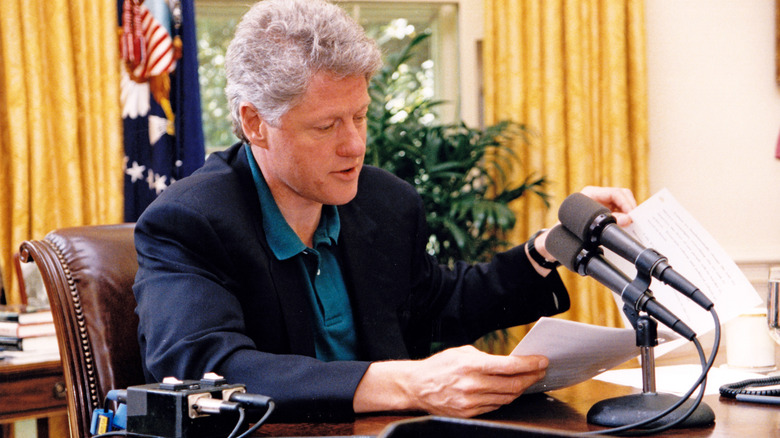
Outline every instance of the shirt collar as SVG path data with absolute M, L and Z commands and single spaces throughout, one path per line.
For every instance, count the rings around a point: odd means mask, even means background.
M 285 260 L 291 258 L 305 250 L 306 246 L 294 232 L 282 215 L 258 166 L 251 151 L 251 147 L 245 143 L 245 149 L 260 202 L 263 219 L 263 229 L 270 248 L 278 260 Z M 314 234 L 313 242 L 315 247 L 321 244 L 330 245 L 335 245 L 338 241 L 340 230 L 340 221 L 337 208 L 332 205 L 324 205 L 320 222 Z

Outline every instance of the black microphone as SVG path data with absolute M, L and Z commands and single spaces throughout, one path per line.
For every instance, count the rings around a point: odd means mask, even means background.
M 588 250 L 576 236 L 561 225 L 557 225 L 550 230 L 545 242 L 545 246 L 548 252 L 570 270 L 584 276 L 590 276 L 619 295 L 626 304 L 638 311 L 643 311 L 652 316 L 685 338 L 691 340 L 696 337 L 696 333 L 664 306 L 657 302 L 648 290 L 641 290 L 634 285 L 629 277 L 601 256 L 600 249 Z
M 714 305 L 699 289 L 669 265 L 668 259 L 651 248 L 645 247 L 617 225 L 614 217 L 608 209 L 592 199 L 581 193 L 574 193 L 566 198 L 560 207 L 558 213 L 559 220 L 569 231 L 586 244 L 603 246 L 613 251 L 621 257 L 635 264 L 638 271 L 644 274 L 652 276 L 687 296 L 703 308 L 709 310 Z

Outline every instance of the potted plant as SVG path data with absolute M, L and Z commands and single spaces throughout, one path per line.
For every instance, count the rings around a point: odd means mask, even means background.
M 384 68 L 370 81 L 369 90 L 372 99 L 368 115 L 368 140 L 366 163 L 386 169 L 412 184 L 424 200 L 430 232 L 428 251 L 443 263 L 451 265 L 456 260 L 475 262 L 483 261 L 508 244 L 501 237 L 515 225 L 516 217 L 508 204 L 529 192 L 541 197 L 547 204 L 547 195 L 542 191 L 546 182 L 544 178 L 529 176 L 522 183 L 512 184 L 506 179 L 518 159 L 507 142 L 518 138 L 527 143 L 528 131 L 524 125 L 507 121 L 481 129 L 471 128 L 462 123 L 446 125 L 436 123 L 434 109 L 443 102 L 409 91 L 422 89 L 422 77 L 419 70 L 409 68 L 406 64 L 417 45 L 430 35 L 423 32 L 411 39 L 403 49 L 387 56 Z

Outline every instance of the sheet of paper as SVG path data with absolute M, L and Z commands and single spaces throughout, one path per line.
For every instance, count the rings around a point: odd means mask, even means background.
M 529 388 L 526 394 L 549 391 L 580 383 L 635 357 L 639 354 L 633 329 L 610 328 L 551 318 L 541 318 L 510 354 L 517 355 L 542 355 L 547 357 L 550 361 L 545 378 Z
M 762 304 L 761 298 L 745 276 L 725 251 L 691 214 L 682 207 L 667 189 L 663 189 L 644 202 L 630 213 L 633 223 L 624 229 L 643 244 L 664 255 L 672 267 L 694 284 L 715 304 L 715 309 L 722 323 Z M 713 329 L 713 320 L 710 314 L 681 294 L 654 278 L 650 288 L 657 300 L 689 325 L 699 336 Z M 633 264 L 605 250 L 606 258 L 632 278 L 637 274 Z M 655 349 L 658 356 L 674 344 L 669 343 L 666 347 Z M 616 296 L 619 307 L 623 305 L 622 301 Z
M 672 366 L 655 367 L 656 379 L 656 392 L 682 395 L 689 390 L 701 373 L 701 365 L 676 365 Z M 734 383 L 749 379 L 765 378 L 766 375 L 722 367 L 720 368 L 711 368 L 708 374 L 705 395 L 717 395 L 721 386 L 725 384 Z M 642 385 L 641 369 L 637 368 L 606 371 L 593 379 L 641 389 Z

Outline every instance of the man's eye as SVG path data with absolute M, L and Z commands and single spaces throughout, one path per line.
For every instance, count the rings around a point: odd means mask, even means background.
M 323 131 L 328 131 L 332 129 L 335 125 L 336 124 L 331 123 L 331 124 L 318 127 L 318 130 Z

